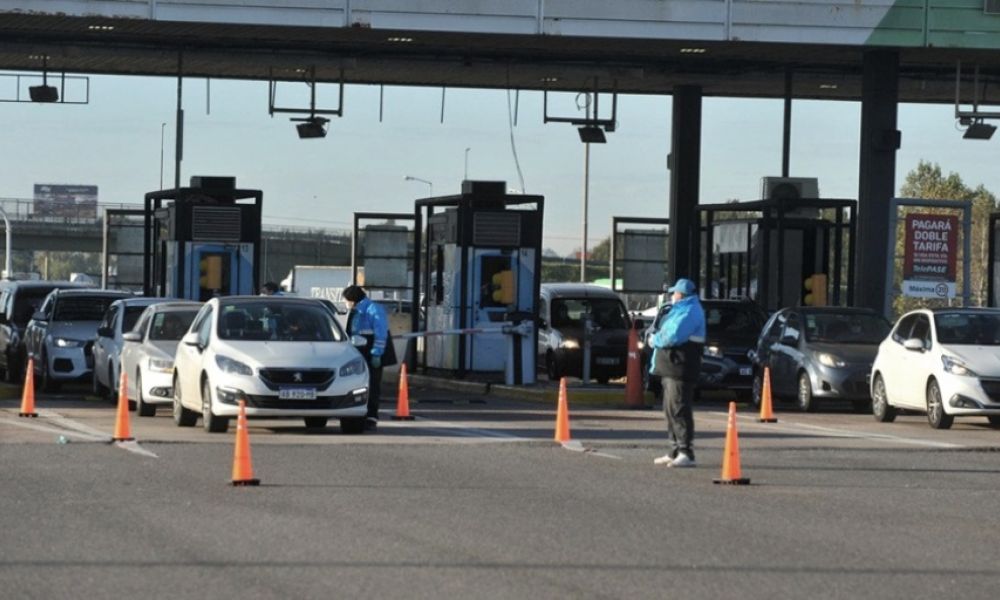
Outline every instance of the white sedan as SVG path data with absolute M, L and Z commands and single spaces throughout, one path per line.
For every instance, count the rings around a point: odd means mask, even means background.
M 130 400 L 135 406 L 139 416 L 154 416 L 157 404 L 171 404 L 173 395 L 172 390 L 173 360 L 178 342 L 190 326 L 200 307 L 201 302 L 171 301 L 151 305 L 142 312 L 133 330 L 122 335 L 124 343 L 120 358 L 122 369 L 127 375 L 127 393 Z
M 302 417 L 307 428 L 324 428 L 329 418 L 339 418 L 341 430 L 346 433 L 361 433 L 364 429 L 368 391 L 368 371 L 364 360 L 353 344 L 364 344 L 362 337 L 349 340 L 328 309 L 317 300 L 282 296 L 236 297 L 212 298 L 203 307 L 178 345 L 174 359 L 173 394 L 173 415 L 177 426 L 194 426 L 200 413 L 206 432 L 225 432 L 230 418 L 237 416 L 239 400 L 245 401 L 247 417 Z
M 877 421 L 890 422 L 895 418 L 897 409 L 924 411 L 931 426 L 936 429 L 948 429 L 956 416 L 985 416 L 991 425 L 1000 426 L 1000 309 L 966 308 L 962 309 L 922 309 L 905 314 L 900 318 L 889 336 L 881 343 L 872 371 L 871 387 L 873 412 Z

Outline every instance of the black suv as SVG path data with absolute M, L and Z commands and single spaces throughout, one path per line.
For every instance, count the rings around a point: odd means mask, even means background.
M 24 330 L 35 312 L 50 292 L 55 289 L 89 287 L 88 285 L 64 281 L 16 280 L 0 280 L 0 372 L 8 382 L 17 383 L 22 380 L 26 366 L 26 350 L 24 340 Z
M 701 301 L 706 321 L 706 341 L 698 386 L 699 390 L 723 389 L 735 391 L 738 401 L 752 402 L 753 368 L 749 352 L 755 347 L 759 335 L 767 319 L 766 313 L 754 301 L 709 299 Z M 649 377 L 648 371 L 653 350 L 652 337 L 658 330 L 671 305 L 667 304 L 660 309 L 654 321 L 643 333 L 640 340 L 643 375 L 646 388 L 659 395 L 659 377 Z

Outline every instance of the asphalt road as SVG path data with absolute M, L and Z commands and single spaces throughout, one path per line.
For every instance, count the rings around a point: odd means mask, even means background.
M 434 391 L 411 390 L 414 423 L 387 421 L 373 435 L 345 436 L 335 426 L 310 434 L 298 422 L 250 422 L 254 472 L 264 483 L 258 488 L 230 488 L 233 435 L 176 428 L 167 414 L 131 421 L 137 444 L 109 444 L 114 408 L 72 393 L 38 399 L 39 419 L 18 419 L 16 400 L 0 400 L 0 596 L 7 598 L 328 598 L 362 594 L 367 597 L 584 598 L 993 598 L 1000 575 L 996 557 L 999 432 L 975 421 L 960 422 L 950 431 L 932 431 L 920 416 L 903 416 L 890 426 L 842 409 L 808 415 L 780 412 L 778 424 L 758 424 L 748 412 L 739 419 L 742 467 L 752 486 L 717 486 L 725 424 L 725 403 L 703 402 L 697 412 L 699 469 L 675 470 L 651 465 L 664 448 L 662 419 L 658 412 L 571 407 L 573 443 L 567 449 L 552 442 L 554 415 L 551 407 Z

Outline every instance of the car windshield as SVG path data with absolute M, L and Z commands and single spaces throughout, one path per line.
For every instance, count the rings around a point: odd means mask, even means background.
M 125 308 L 124 319 L 122 325 L 122 332 L 128 332 L 133 329 L 139 318 L 146 308 L 146 306 L 128 306 Z
M 320 303 L 290 302 L 274 296 L 254 301 L 220 305 L 220 316 L 218 324 L 218 335 L 220 339 L 229 340 L 260 341 L 343 341 L 344 335 L 328 310 Z
M 52 319 L 54 321 L 100 321 L 111 303 L 118 299 L 117 297 L 73 295 L 60 297 L 56 303 Z
M 810 342 L 829 343 L 870 344 L 879 344 L 888 334 L 892 326 L 879 315 L 848 312 L 843 313 L 829 312 L 822 313 L 808 313 L 804 314 L 806 340 Z
M 30 321 L 33 315 L 42 304 L 45 298 L 52 290 L 52 288 L 44 287 L 26 288 L 19 291 L 15 296 L 13 310 L 13 317 L 15 324 L 23 327 Z
M 751 343 L 755 341 L 764 325 L 764 321 L 758 313 L 745 307 L 729 306 L 720 307 L 706 306 L 704 310 L 706 323 L 706 334 L 711 339 L 720 339 L 730 341 Z
M 601 328 L 612 329 L 626 329 L 628 321 L 624 308 L 621 302 L 612 298 L 599 298 L 595 299 L 581 298 L 561 298 L 552 301 L 552 327 L 558 328 L 575 327 L 582 327 L 584 313 L 590 313 L 595 325 Z
M 938 342 L 947 345 L 984 345 L 995 346 L 1000 345 L 1000 314 L 994 313 L 939 313 L 934 315 L 934 319 Z
M 181 310 L 159 312 L 154 315 L 148 339 L 155 340 L 179 341 L 189 328 L 198 311 L 196 310 Z

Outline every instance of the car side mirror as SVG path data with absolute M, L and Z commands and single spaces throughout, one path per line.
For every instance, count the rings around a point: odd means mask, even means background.
M 350 339 L 351 343 L 354 347 L 361 348 L 365 347 L 367 344 L 367 339 L 360 335 L 352 335 Z
M 142 342 L 142 335 L 137 332 L 128 332 L 123 334 L 122 338 L 124 342 Z
M 905 349 L 912 351 L 924 351 L 924 344 L 922 340 L 918 338 L 909 338 L 904 341 L 903 345 Z
M 798 342 L 798 338 L 794 336 L 782 336 L 779 342 L 783 345 L 796 346 Z
M 186 345 L 198 347 L 200 348 L 200 346 L 197 332 L 191 332 L 184 335 L 182 339 L 182 343 Z
M 538 319 L 538 323 L 537 324 L 539 329 L 547 329 L 550 327 L 549 326 L 547 322 L 544 318 L 539 317 Z
M 97 335 L 100 337 L 113 337 L 113 330 L 109 327 L 106 326 L 97 328 Z
M 41 321 L 48 321 L 47 317 L 44 313 L 40 311 L 36 311 L 32 316 L 32 320 Z

